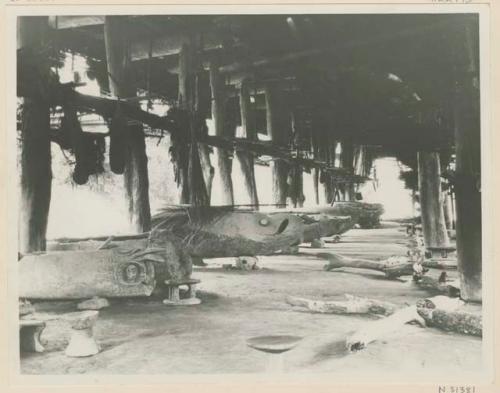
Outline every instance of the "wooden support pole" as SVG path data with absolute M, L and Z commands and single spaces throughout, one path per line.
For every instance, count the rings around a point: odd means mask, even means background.
M 254 114 L 252 111 L 248 84 L 248 80 L 243 80 L 241 83 L 239 99 L 241 122 L 240 134 L 236 136 L 243 138 L 246 138 L 250 140 L 255 140 L 257 139 Z M 236 153 L 236 157 L 239 161 L 244 183 L 245 189 L 251 204 L 258 208 L 259 203 L 254 168 L 254 158 L 253 153 L 237 150 Z
M 320 155 L 322 155 L 324 160 L 328 162 L 331 167 L 336 166 L 336 152 L 337 142 L 330 133 L 330 130 L 322 130 L 328 134 L 324 134 L 325 144 L 324 148 L 320 148 Z M 335 184 L 332 181 L 332 176 L 329 174 L 325 174 L 324 179 L 324 184 L 325 200 L 327 204 L 333 204 L 339 191 Z
M 190 204 L 194 206 L 206 206 L 210 204 L 209 194 L 211 191 L 213 170 L 210 164 L 209 152 L 205 147 L 201 147 L 197 140 L 201 133 L 204 122 L 197 108 L 201 105 L 199 79 L 196 73 L 196 60 L 194 56 L 195 52 L 191 44 L 184 44 L 179 54 L 179 69 L 178 106 L 181 111 L 181 117 L 183 117 L 183 125 L 179 132 L 171 136 L 172 146 L 175 157 L 176 173 L 180 194 L 179 200 L 181 204 Z M 209 181 L 207 186 L 205 180 Z
M 223 77 L 219 72 L 218 64 L 215 60 L 211 60 L 209 68 L 210 83 L 212 98 L 212 118 L 216 136 L 225 136 L 225 90 L 225 85 Z M 231 174 L 232 168 L 228 150 L 215 148 L 216 160 L 216 172 L 220 176 L 220 180 L 222 185 L 222 204 L 227 205 L 234 205 L 234 195 Z
M 209 83 L 203 83 L 205 79 L 200 71 L 196 75 L 195 85 L 196 83 L 195 94 L 195 109 L 196 115 L 199 120 L 204 122 L 203 126 L 206 126 L 206 118 L 207 112 L 206 108 L 210 107 L 211 96 Z M 208 145 L 197 141 L 199 159 L 201 168 L 206 189 L 206 205 L 210 204 L 213 180 L 215 172 L 215 168 L 212 166 L 210 157 L 211 149 Z
M 453 229 L 453 215 L 451 203 L 451 196 L 448 191 L 444 191 L 446 192 L 443 192 L 443 204 L 444 216 L 446 227 L 448 230 Z
M 313 168 L 312 173 L 313 180 L 313 184 L 314 198 L 316 205 L 319 205 L 320 202 L 319 197 L 319 179 L 320 169 L 318 168 Z
M 443 247 L 448 245 L 449 241 L 444 218 L 440 171 L 440 162 L 439 153 L 435 152 L 418 152 L 418 175 L 423 232 L 424 232 L 425 247 Z
M 274 144 L 285 147 L 289 146 L 290 132 L 290 125 L 288 115 L 283 102 L 284 98 L 278 87 L 275 83 L 268 83 L 265 88 L 266 104 L 266 113 L 267 129 L 268 135 Z M 286 207 L 287 197 L 287 181 L 289 169 L 289 165 L 282 160 L 276 159 L 271 162 L 272 177 L 273 203 Z
M 354 172 L 354 144 L 350 141 L 345 141 L 341 143 L 342 148 L 341 153 L 341 167 L 350 171 Z M 354 183 L 347 183 L 344 188 L 344 201 L 354 201 Z
M 481 301 L 482 297 L 482 230 L 481 207 L 481 187 L 480 114 L 479 78 L 478 71 L 478 28 L 476 24 L 464 26 L 460 42 L 465 44 L 463 50 L 466 60 L 466 69 L 461 70 L 456 74 L 455 93 L 455 133 L 456 155 L 456 176 L 455 191 L 456 203 L 455 207 L 457 219 L 456 225 L 457 259 L 462 299 L 470 301 Z
M 177 165 L 176 171 L 176 175 L 179 191 L 179 204 L 189 204 L 190 200 L 190 194 L 188 172 L 189 161 L 187 158 L 189 154 L 188 143 L 190 130 L 187 124 L 185 128 L 180 130 L 180 135 L 172 135 L 171 141 L 173 150 L 179 151 L 175 165 Z M 191 69 L 191 65 L 192 61 L 188 45 L 184 44 L 181 49 L 179 54 L 178 93 L 178 105 L 181 110 L 188 110 L 191 106 L 193 77 Z
M 288 194 L 291 200 L 293 207 L 303 207 L 305 196 L 303 190 L 303 167 L 297 164 L 292 167 L 289 174 L 288 186 L 289 190 Z M 297 112 L 291 111 L 291 126 L 295 145 L 298 144 L 300 140 L 300 131 L 297 124 Z M 300 153 L 297 148 L 297 154 L 299 157 Z
M 51 183 L 52 179 L 51 162 L 50 131 L 50 116 L 48 100 L 44 96 L 43 92 L 39 92 L 36 96 L 24 98 L 22 106 L 21 125 L 21 189 L 19 227 L 19 252 L 23 254 L 38 251 L 46 251 L 46 234 L 51 196 Z M 40 47 L 43 37 L 43 33 L 47 28 L 47 17 L 19 17 L 18 25 L 19 29 L 19 47 L 30 47 L 34 50 Z
M 151 218 L 149 198 L 149 183 L 145 139 L 142 124 L 134 122 L 133 124 L 127 124 L 127 132 L 125 133 L 124 166 L 123 176 L 126 195 L 129 207 L 129 219 L 135 231 L 139 233 L 151 230 Z M 128 49 L 127 33 L 121 16 L 105 16 L 104 34 L 109 81 L 111 93 L 119 98 L 130 98 L 136 96 L 136 90 L 130 72 L 130 61 Z

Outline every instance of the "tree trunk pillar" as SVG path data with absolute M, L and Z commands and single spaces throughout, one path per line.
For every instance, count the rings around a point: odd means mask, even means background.
M 46 236 L 51 196 L 51 183 L 52 179 L 51 162 L 50 121 L 49 102 L 43 97 L 43 92 L 39 92 L 36 97 L 25 97 L 23 102 L 21 120 L 21 151 L 20 156 L 21 176 L 21 193 L 19 211 L 19 252 L 23 254 L 46 250 Z M 35 52 L 43 41 L 43 33 L 47 30 L 48 22 L 47 17 L 19 17 L 19 47 L 31 47 Z M 45 75 L 49 70 L 42 70 Z
M 455 132 L 456 154 L 456 172 L 455 195 L 457 249 L 458 269 L 461 282 L 461 296 L 464 300 L 475 301 L 482 301 L 482 228 L 481 205 L 481 185 L 480 116 L 479 77 L 478 72 L 478 48 L 477 25 L 467 25 L 461 42 L 465 43 L 463 50 L 465 54 L 467 69 L 460 70 L 455 87 Z
M 435 152 L 418 152 L 418 177 L 420 196 L 421 211 L 424 239 L 426 247 L 441 247 L 449 245 L 449 241 L 444 218 L 442 191 L 441 190 L 440 165 L 439 153 Z
M 142 123 L 129 123 L 126 130 L 122 130 L 125 134 L 124 165 L 124 185 L 129 207 L 129 219 L 135 231 L 139 233 L 149 231 L 151 227 L 151 218 L 149 198 L 149 184 L 145 138 Z M 109 81 L 111 93 L 117 97 L 124 99 L 136 96 L 136 90 L 130 72 L 129 44 L 126 35 L 126 30 L 120 16 L 105 16 L 104 33 Z
M 279 91 L 279 87 L 275 84 L 269 83 L 265 88 L 267 131 L 269 136 L 273 143 L 278 146 L 288 147 L 290 140 L 290 124 L 288 114 L 285 107 L 283 94 Z M 284 160 L 275 159 L 271 161 L 272 181 L 273 202 L 281 207 L 286 207 L 287 197 L 287 185 L 289 166 Z
M 341 143 L 342 148 L 341 153 L 341 167 L 346 169 L 353 173 L 354 171 L 354 147 L 353 142 L 347 141 Z M 354 201 L 355 197 L 354 183 L 350 182 L 345 184 L 344 191 L 344 201 Z
M 218 63 L 215 61 L 210 61 L 209 72 L 212 101 L 212 118 L 216 136 L 226 136 L 225 127 L 225 85 L 223 77 L 218 70 Z M 222 203 L 225 205 L 234 205 L 234 195 L 231 175 L 232 167 L 228 150 L 215 147 L 216 163 L 216 172 L 219 175 L 223 190 L 222 195 Z
M 453 229 L 453 215 L 451 203 L 451 197 L 450 192 L 446 191 L 444 192 L 443 193 L 443 204 L 444 216 L 446 227 L 448 230 Z
M 246 138 L 253 141 L 257 139 L 254 114 L 252 113 L 249 90 L 247 81 L 243 80 L 241 83 L 239 99 L 241 123 L 240 133 L 237 137 Z M 259 203 L 256 184 L 253 153 L 242 151 L 236 151 L 236 157 L 239 161 L 244 183 L 245 189 L 251 204 L 258 208 Z

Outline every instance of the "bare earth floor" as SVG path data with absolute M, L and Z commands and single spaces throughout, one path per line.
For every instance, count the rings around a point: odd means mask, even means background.
M 254 350 L 246 345 L 246 340 L 254 336 L 274 334 L 290 334 L 304 337 L 299 346 L 284 355 L 286 372 L 326 372 L 334 376 L 349 373 L 387 375 L 387 382 L 391 382 L 391 375 L 409 374 L 419 377 L 438 372 L 451 373 L 473 372 L 481 368 L 481 339 L 410 325 L 404 326 L 390 336 L 371 344 L 364 350 L 351 354 L 344 352 L 344 341 L 348 334 L 370 321 L 370 317 L 315 314 L 295 310 L 284 301 L 287 295 L 321 299 L 339 299 L 346 293 L 389 301 L 404 306 L 430 294 L 415 287 L 410 277 L 400 280 L 388 280 L 379 272 L 343 269 L 330 272 L 322 271 L 325 261 L 308 254 L 330 250 L 349 257 L 357 256 L 373 259 L 406 252 L 404 233 L 396 225 L 385 224 L 383 228 L 372 230 L 352 230 L 343 236 L 341 243 L 327 243 L 328 250 L 301 248 L 301 255 L 264 257 L 259 258 L 260 270 L 247 272 L 222 270 L 222 264 L 231 260 L 208 260 L 209 266 L 195 269 L 192 277 L 201 279 L 198 295 L 203 303 L 197 306 L 169 307 L 154 299 L 112 301 L 111 307 L 101 310 L 94 333 L 102 347 L 102 352 L 92 358 L 66 358 L 64 351 L 68 338 L 68 327 L 58 321 L 49 321 L 42 337 L 46 344 L 46 352 L 41 354 L 21 354 L 21 371 L 27 374 L 119 374 L 256 373 L 265 372 L 271 355 Z M 74 311 L 74 302 L 37 304 L 37 309 L 44 311 Z M 472 312 L 480 312 L 479 308 L 471 307 Z M 431 271 L 436 277 L 440 271 Z

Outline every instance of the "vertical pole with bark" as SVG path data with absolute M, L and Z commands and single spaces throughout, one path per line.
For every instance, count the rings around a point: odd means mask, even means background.
M 219 72 L 218 68 L 218 64 L 216 60 L 211 60 L 209 67 L 210 82 L 212 97 L 212 118 L 216 136 L 225 136 L 225 85 L 223 77 Z M 215 148 L 216 158 L 216 170 L 220 177 L 223 189 L 222 196 L 223 196 L 222 203 L 225 205 L 234 205 L 234 196 L 231 172 L 232 168 L 229 155 L 227 150 L 219 148 Z
M 453 216 L 451 202 L 451 196 L 449 192 L 444 190 L 443 195 L 443 204 L 444 216 L 446 227 L 448 230 L 453 229 Z
M 241 120 L 241 125 L 239 137 L 251 140 L 256 140 L 257 138 L 255 122 L 255 118 L 252 111 L 249 91 L 248 80 L 242 80 L 240 88 L 239 101 Z M 256 184 L 253 153 L 242 151 L 236 151 L 236 157 L 239 161 L 244 181 L 245 189 L 249 197 L 251 204 L 258 208 L 259 203 Z
M 442 191 L 441 192 L 440 162 L 439 153 L 435 152 L 418 152 L 418 179 L 420 195 L 421 212 L 424 237 L 426 247 L 443 247 L 448 245 L 449 241 L 444 218 Z
M 23 254 L 38 251 L 46 251 L 46 233 L 50 206 L 52 173 L 51 168 L 50 123 L 50 114 L 48 100 L 45 93 L 40 91 L 31 97 L 25 97 L 22 105 L 21 122 L 21 151 L 20 155 L 21 179 L 21 193 L 19 211 L 19 252 Z M 48 25 L 48 17 L 18 17 L 18 46 L 31 53 L 35 59 L 40 54 L 41 44 Z M 39 74 L 36 76 L 47 76 L 48 80 L 49 69 L 48 65 L 42 62 L 37 65 Z M 47 81 L 38 81 L 42 84 Z
M 149 198 L 149 184 L 145 138 L 142 124 L 129 122 L 122 131 L 125 135 L 124 161 L 124 184 L 129 207 L 129 219 L 133 226 L 135 231 L 139 233 L 149 231 L 151 227 L 151 218 Z M 136 91 L 131 74 L 127 33 L 122 16 L 105 16 L 104 33 L 109 81 L 111 93 L 121 99 L 136 97 Z
M 354 158 L 354 144 L 350 141 L 345 141 L 341 143 L 342 148 L 341 153 L 341 167 L 353 172 Z M 354 183 L 346 183 L 344 189 L 344 200 L 349 201 L 354 201 Z
M 266 112 L 267 128 L 268 134 L 273 143 L 278 146 L 288 147 L 290 140 L 290 127 L 288 115 L 283 101 L 284 99 L 283 95 L 276 83 L 269 82 L 265 87 L 266 105 Z M 287 200 L 287 182 L 289 169 L 289 165 L 282 160 L 276 159 L 271 162 L 272 178 L 273 202 L 285 208 Z
M 455 82 L 455 127 L 456 161 L 455 205 L 457 221 L 456 225 L 458 269 L 461 282 L 461 296 L 464 300 L 475 301 L 481 301 L 482 297 L 482 231 L 481 208 L 481 185 L 480 116 L 479 74 L 478 69 L 479 65 L 478 54 L 479 50 L 478 27 L 477 23 L 470 23 L 460 27 L 458 51 L 460 56 L 464 61 L 456 63 Z
M 189 140 L 189 123 L 185 118 L 184 127 L 179 131 L 183 134 L 171 137 L 172 149 L 178 152 L 174 164 L 176 167 L 176 178 L 179 190 L 179 203 L 184 204 L 189 204 L 191 192 L 189 188 L 188 168 L 189 164 L 188 158 L 189 154 L 188 142 Z M 178 83 L 178 105 L 179 109 L 186 112 L 192 106 L 191 99 L 194 80 L 191 69 L 192 67 L 192 60 L 189 45 L 183 45 L 179 53 L 178 64 L 179 64 Z
M 294 164 L 290 171 L 288 184 L 289 188 L 289 193 L 293 207 L 303 207 L 305 196 L 303 190 L 303 169 L 301 165 Z M 291 126 L 293 137 L 293 145 L 296 151 L 297 157 L 301 156 L 300 148 L 301 138 L 300 133 L 301 131 L 298 122 L 298 115 L 296 110 L 291 112 Z

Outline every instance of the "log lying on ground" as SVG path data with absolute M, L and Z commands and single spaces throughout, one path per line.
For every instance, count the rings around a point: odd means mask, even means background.
M 448 296 L 455 297 L 460 296 L 460 285 L 458 281 L 450 281 L 446 279 L 446 273 L 442 271 L 440 279 L 436 279 L 432 277 L 428 276 L 424 276 L 415 281 L 416 285 L 423 289 L 433 292 L 440 293 Z
M 439 308 L 433 302 L 427 301 L 422 301 L 417 303 L 417 312 L 425 321 L 428 325 L 447 331 L 482 337 L 482 317 L 483 316 L 457 310 L 456 311 Z
M 292 209 L 287 210 L 287 212 L 291 213 L 307 215 L 316 215 L 320 214 L 330 216 L 349 216 L 353 219 L 355 223 L 359 224 L 361 228 L 377 228 L 380 224 L 380 218 L 384 211 L 383 205 L 361 202 L 335 202 L 333 206 L 322 206 Z
M 405 275 L 413 275 L 413 265 L 406 256 L 393 256 L 383 261 L 374 261 L 366 259 L 353 259 L 344 257 L 337 254 L 329 253 L 317 253 L 316 256 L 329 260 L 328 264 L 324 266 L 324 270 L 329 271 L 335 269 L 344 267 L 366 269 L 374 270 L 382 272 L 389 278 L 396 278 Z
M 371 321 L 365 324 L 346 339 L 346 346 L 348 350 L 353 351 L 359 350 L 365 348 L 368 344 L 381 338 L 384 338 L 400 329 L 402 325 L 415 321 L 425 326 L 425 320 L 417 311 L 417 305 L 412 305 L 399 310 L 387 317 L 376 321 Z M 432 298 L 423 300 L 423 302 L 435 305 L 438 308 L 452 312 L 464 304 L 460 299 L 454 298 L 449 298 L 445 296 L 437 296 Z
M 345 294 L 345 300 L 332 301 L 313 300 L 290 296 L 286 298 L 286 302 L 291 305 L 297 307 L 301 307 L 313 312 L 331 314 L 370 314 L 383 315 L 385 316 L 393 314 L 397 307 L 397 306 L 391 303 L 377 300 L 353 296 L 353 295 Z
M 457 269 L 457 260 L 455 259 L 441 259 L 443 260 L 436 259 L 432 259 L 430 260 L 426 260 L 422 261 L 422 265 L 427 268 L 444 269 L 452 270 Z

